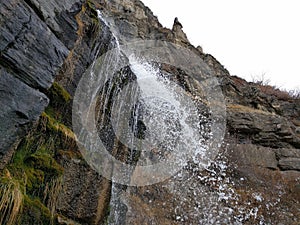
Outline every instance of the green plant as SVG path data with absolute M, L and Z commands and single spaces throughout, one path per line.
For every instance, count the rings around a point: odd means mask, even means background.
M 6 168 L 0 175 L 0 224 L 18 224 L 19 221 L 22 224 L 52 224 L 55 216 L 55 207 L 61 185 L 61 177 L 63 173 L 63 168 L 56 160 L 57 154 L 62 151 L 68 152 L 75 142 L 73 132 L 63 124 L 47 113 L 43 113 L 39 122 L 35 129 L 24 138 L 18 146 L 10 164 Z
M 22 224 L 29 224 L 48 225 L 53 224 L 53 218 L 52 218 L 50 210 L 41 202 L 39 198 L 30 197 L 25 195 L 24 200 L 22 215 L 20 217 L 21 222 L 22 220 Z

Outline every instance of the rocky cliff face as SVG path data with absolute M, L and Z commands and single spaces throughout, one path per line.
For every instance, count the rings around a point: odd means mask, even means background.
M 38 0 L 2 0 L 0 11 L 0 104 L 2 110 L 0 114 L 0 167 L 1 171 L 0 186 L 0 224 L 200 224 L 297 224 L 300 214 L 299 210 L 300 140 L 300 100 L 291 97 L 282 92 L 270 87 L 247 82 L 240 78 L 232 76 L 214 57 L 191 45 L 183 31 L 179 20 L 175 20 L 172 31 L 162 27 L 149 8 L 138 0 L 59 0 L 42 1 Z M 80 78 L 96 58 L 117 45 L 117 41 L 110 23 L 124 42 L 135 39 L 160 40 L 175 43 L 187 48 L 199 56 L 210 68 L 218 79 L 225 98 L 227 109 L 227 127 L 225 139 L 219 155 L 209 168 L 203 170 L 192 164 L 183 169 L 179 174 L 161 183 L 143 187 L 130 187 L 113 184 L 90 168 L 79 152 L 72 129 L 72 101 Z M 167 70 L 187 89 L 194 87 L 182 72 L 167 67 Z M 97 8 L 105 15 L 110 24 L 98 19 Z

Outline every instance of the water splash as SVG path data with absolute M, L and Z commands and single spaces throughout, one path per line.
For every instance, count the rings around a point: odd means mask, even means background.
M 201 134 L 199 121 L 199 112 L 190 97 L 186 95 L 185 91 L 175 83 L 166 78 L 162 72 L 147 62 L 139 60 L 132 55 L 129 58 L 129 60 L 131 69 L 137 77 L 137 82 L 140 93 L 141 103 L 138 109 L 143 115 L 144 113 L 143 119 L 149 131 L 147 133 L 146 138 L 148 142 L 146 149 L 150 144 L 154 148 L 158 148 L 163 149 L 168 152 L 176 152 L 178 155 L 177 159 L 182 160 L 182 166 L 184 166 L 188 160 L 182 155 L 190 151 L 193 152 L 193 160 L 204 158 L 206 150 L 206 146 L 203 144 L 205 140 Z M 165 155 L 167 152 L 160 152 L 156 152 L 161 155 Z M 152 151 L 148 148 L 148 152 Z
M 265 202 L 268 209 L 275 206 L 276 202 L 267 202 L 266 197 L 257 190 L 247 193 L 247 200 L 243 200 L 243 194 L 237 193 L 236 184 L 227 172 L 227 164 L 221 160 L 216 162 L 214 166 L 209 167 L 201 165 L 206 152 L 206 135 L 210 136 L 210 132 L 199 125 L 198 120 L 206 120 L 210 118 L 201 115 L 194 106 L 193 96 L 186 92 L 163 71 L 148 61 L 136 55 L 125 54 L 118 38 L 118 33 L 113 31 L 113 28 L 99 10 L 98 14 L 99 19 L 105 26 L 103 30 L 110 39 L 110 48 L 114 48 L 113 54 L 110 54 L 100 62 L 94 62 L 89 75 L 90 83 L 85 85 L 80 94 L 92 97 L 83 103 L 92 109 L 93 100 L 99 95 L 97 105 L 101 112 L 95 116 L 98 123 L 98 131 L 105 128 L 107 132 L 102 137 L 110 142 L 105 147 L 116 150 L 113 139 L 117 139 L 126 147 L 130 154 L 123 162 L 133 165 L 132 171 L 122 174 L 129 182 L 135 170 L 135 166 L 141 166 L 151 164 L 169 159 L 172 153 L 179 164 L 187 166 L 171 179 L 163 184 L 172 196 L 163 203 L 176 203 L 174 220 L 178 223 L 182 223 L 215 224 L 241 224 L 252 219 L 259 220 L 263 224 L 267 224 L 261 214 L 262 206 Z M 109 224 L 118 224 L 125 223 L 132 201 L 126 201 L 126 194 L 133 188 L 112 183 Z M 125 57 L 128 62 L 126 70 L 120 70 L 116 73 L 109 73 L 121 57 Z M 159 183 L 153 195 L 157 199 L 162 189 Z M 186 165 L 185 152 L 193 152 L 192 156 Z M 130 120 L 124 122 L 123 117 L 125 113 Z M 103 85 L 103 90 L 99 92 L 96 86 Z M 90 139 L 88 145 L 98 145 Z M 118 152 L 112 152 L 112 156 L 119 157 Z M 146 204 L 151 205 L 155 200 L 151 199 Z M 140 155 L 136 157 L 136 150 L 141 151 Z M 214 82 L 205 83 L 209 86 Z M 135 199 L 139 196 L 135 195 Z

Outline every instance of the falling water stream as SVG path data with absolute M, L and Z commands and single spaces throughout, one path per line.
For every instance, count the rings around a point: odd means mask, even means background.
M 126 173 L 121 176 L 123 180 L 130 182 L 138 172 L 137 168 L 144 166 L 151 165 L 161 161 L 167 164 L 169 159 L 176 161 L 175 167 L 188 167 L 193 169 L 179 171 L 170 169 L 170 175 L 175 175 L 172 182 L 163 186 L 177 198 L 178 206 L 175 210 L 175 219 L 179 224 L 188 221 L 189 217 L 194 218 L 200 224 L 217 224 L 221 221 L 230 224 L 242 224 L 244 216 L 229 217 L 235 211 L 241 214 L 245 213 L 242 208 L 229 206 L 224 207 L 218 204 L 222 201 L 236 200 L 238 197 L 231 187 L 235 184 L 226 176 L 227 165 L 225 161 L 221 160 L 216 164 L 215 169 L 208 169 L 208 164 L 202 160 L 207 155 L 207 139 L 210 135 L 210 123 L 201 123 L 210 119 L 201 113 L 189 94 L 184 91 L 180 85 L 168 78 L 169 74 L 160 70 L 158 66 L 122 49 L 122 41 L 115 29 L 102 13 L 98 10 L 98 18 L 106 27 L 106 32 L 110 32 L 115 53 L 103 59 L 102 65 L 112 65 L 111 61 L 116 62 L 121 58 L 126 58 L 129 65 L 127 69 L 118 71 L 116 79 L 109 77 L 102 78 L 104 83 L 103 90 L 90 93 L 93 102 L 94 96 L 99 95 L 101 109 L 96 115 L 101 138 L 107 141 L 106 147 L 111 150 L 113 156 L 118 157 L 119 152 L 114 152 L 115 146 L 114 140 L 118 140 L 118 146 L 123 146 L 130 153 L 122 154 L 120 160 L 128 164 L 132 165 Z M 110 205 L 108 224 L 126 224 L 126 217 L 130 214 L 129 203 L 123 195 L 128 186 L 112 182 Z M 212 193 L 205 187 L 196 183 L 214 183 L 217 188 L 216 192 Z M 98 65 L 94 64 L 89 75 L 95 80 L 100 79 L 96 73 Z M 180 205 L 194 204 L 189 211 Z M 204 167 L 208 175 L 200 174 Z M 256 217 L 257 209 L 253 209 L 251 213 Z M 100 68 L 107 71 L 111 68 Z M 91 141 L 90 145 L 96 144 Z
M 114 131 L 119 141 L 130 148 L 141 152 L 137 164 L 142 165 L 154 164 L 159 161 L 164 160 L 171 154 L 175 155 L 176 161 L 182 166 L 186 166 L 186 161 L 185 156 L 189 150 L 193 152 L 193 160 L 196 161 L 197 157 L 204 158 L 206 148 L 201 143 L 205 142 L 204 138 L 199 132 L 200 128 L 199 117 L 199 113 L 189 96 L 184 95 L 181 88 L 173 82 L 170 82 L 163 73 L 148 62 L 138 58 L 133 54 L 127 56 L 122 49 L 117 36 L 113 32 L 112 36 L 116 43 L 117 53 L 126 55 L 129 61 L 129 67 L 136 77 L 136 87 L 129 86 L 120 90 L 118 94 L 114 98 L 112 109 L 111 119 Z M 119 201 L 123 186 L 113 183 L 111 197 L 109 221 L 112 224 L 122 224 L 125 220 L 126 207 Z M 125 98 L 130 92 L 132 100 L 138 99 L 133 107 L 129 107 Z M 132 117 L 130 127 L 133 130 L 124 129 L 125 126 L 123 117 Z M 99 10 L 98 17 L 107 27 L 111 27 Z M 133 161 L 133 155 L 131 152 L 129 161 Z M 130 173 L 127 178 L 130 179 Z

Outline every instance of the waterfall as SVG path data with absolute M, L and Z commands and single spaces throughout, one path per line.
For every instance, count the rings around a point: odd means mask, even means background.
M 223 96 L 216 80 L 212 77 L 208 66 L 198 57 L 194 57 L 191 51 L 164 42 L 157 45 L 157 41 L 139 43 L 135 42 L 131 45 L 124 43 L 126 39 L 120 35 L 116 26 L 98 10 L 99 22 L 103 25 L 101 31 L 108 40 L 110 51 L 96 59 L 84 74 L 79 83 L 74 97 L 72 117 L 73 127 L 82 154 L 91 167 L 105 177 L 112 180 L 112 184 L 108 224 L 132 224 L 128 219 L 134 218 L 134 211 L 143 212 L 133 204 L 144 197 L 152 198 L 146 195 L 151 191 L 151 187 L 155 191 L 152 197 L 162 198 L 163 204 L 175 202 L 173 215 L 173 219 L 181 223 L 188 221 L 192 218 L 200 224 L 217 224 L 223 222 L 227 224 L 240 224 L 249 218 L 248 214 L 257 216 L 257 208 L 253 208 L 248 213 L 248 208 L 242 208 L 237 205 L 239 197 L 234 191 L 234 184 L 226 174 L 227 168 L 226 161 L 222 158 L 212 163 L 222 142 L 225 130 L 226 115 Z M 172 199 L 166 199 L 158 193 L 162 190 L 170 193 Z M 134 195 L 138 190 L 142 191 L 142 196 Z M 150 54 L 162 56 L 158 60 Z M 149 190 L 138 189 L 148 185 Z M 151 207 L 152 199 L 145 205 Z M 150 49 L 149 55 L 142 54 Z M 134 193 L 131 200 L 130 193 Z M 181 206 L 188 206 L 188 210 Z M 151 223 L 156 223 L 154 218 Z
M 99 20 L 103 22 L 108 28 L 112 28 L 111 27 L 102 14 L 100 10 L 97 10 L 97 15 Z M 115 39 L 116 45 L 116 47 L 119 51 L 120 49 L 121 51 L 120 46 L 119 40 L 115 34 L 116 33 L 112 31 L 112 33 L 111 31 L 114 41 Z
M 226 168 L 221 162 L 215 166 L 221 174 L 207 168 L 210 162 L 204 159 L 209 158 L 209 140 L 216 138 L 211 130 L 215 127 L 215 133 L 222 132 L 222 126 L 218 126 L 218 117 L 213 117 L 214 111 L 206 111 L 207 107 L 181 86 L 182 84 L 163 68 L 164 65 L 156 64 L 135 53 L 134 49 L 127 48 L 122 45 L 122 37 L 119 37 L 117 30 L 98 9 L 98 20 L 104 25 L 103 31 L 110 35 L 111 51 L 103 57 L 94 62 L 87 74 L 88 81 L 79 92 L 82 96 L 92 96 L 82 103 L 87 105 L 87 121 L 97 121 L 97 133 L 93 133 L 89 127 L 85 130 L 79 132 L 85 143 L 85 147 L 92 150 L 84 157 L 89 159 L 90 165 L 112 180 L 110 207 L 108 219 L 108 224 L 126 224 L 131 208 L 127 195 L 132 189 L 129 184 L 155 184 L 173 176 L 172 181 L 164 187 L 180 200 L 179 204 L 185 204 L 190 197 L 191 189 L 194 195 L 202 196 L 197 202 L 192 212 L 183 212 L 179 206 L 175 208 L 176 219 L 182 222 L 189 217 L 194 217 L 195 213 L 207 218 L 198 220 L 204 223 L 212 223 L 223 220 L 233 209 L 219 206 L 219 201 L 237 197 L 227 188 L 231 185 L 230 180 L 223 179 Z M 206 187 L 196 187 L 194 182 L 219 182 L 219 193 L 210 193 Z M 214 81 L 207 79 L 203 84 L 214 91 Z M 209 91 L 206 101 L 214 102 L 214 107 L 219 107 Z M 212 175 L 204 176 L 199 173 L 205 167 Z M 205 68 L 201 62 L 195 61 L 192 67 L 197 72 L 197 64 Z M 105 148 L 107 153 L 97 154 L 98 148 Z M 209 212 L 213 210 L 222 214 L 218 217 L 214 218 L 216 214 Z M 181 61 L 189 62 L 191 60 L 179 57 Z M 157 54 L 166 54 L 169 50 L 164 50 Z M 184 166 L 186 170 L 178 171 Z M 184 186 L 191 187 L 186 191 Z M 204 86 L 196 81 L 197 85 Z M 112 164 L 109 159 L 115 160 Z M 125 66 L 122 62 L 127 62 Z M 101 84 L 101 88 L 96 86 Z
M 184 158 L 183 153 L 189 152 L 193 152 L 193 159 L 196 163 L 197 158 L 203 158 L 205 154 L 204 136 L 208 132 L 198 133 L 201 129 L 199 122 L 199 113 L 190 96 L 186 96 L 179 85 L 169 80 L 163 72 L 151 65 L 151 63 L 138 58 L 133 54 L 128 55 L 128 52 L 122 51 L 119 40 L 114 31 L 111 31 L 113 40 L 116 42 L 116 47 L 118 54 L 127 57 L 130 69 L 136 77 L 135 81 L 137 85 L 124 88 L 115 97 L 112 109 L 112 115 L 111 117 L 113 129 L 119 141 L 131 149 L 138 150 L 142 152 L 139 163 L 142 164 L 150 160 L 161 160 L 164 154 L 172 152 L 177 155 L 176 159 Z M 132 117 L 131 126 L 132 130 L 124 130 L 125 124 L 121 117 L 131 116 L 132 113 Z M 133 105 L 134 111 L 123 102 L 127 102 L 124 97 L 131 93 L 131 102 L 138 101 Z M 113 29 L 98 9 L 98 17 L 108 28 Z M 152 154 L 154 149 L 158 146 L 163 150 L 155 154 L 157 155 Z M 182 163 L 182 167 L 186 160 L 185 158 Z M 105 102 L 108 99 L 104 95 Z
M 113 28 L 98 9 L 98 18 L 112 32 L 112 39 L 115 43 L 115 54 L 107 60 L 118 57 L 127 57 L 129 64 L 129 69 L 133 73 L 135 78 L 133 82 L 136 85 L 128 85 L 122 88 L 113 89 L 113 81 L 105 78 L 105 83 L 108 83 L 107 92 L 103 91 L 101 99 L 102 99 L 104 108 L 101 116 L 105 117 L 105 110 L 110 101 L 107 93 L 113 92 L 114 99 L 111 108 L 111 119 L 112 128 L 117 139 L 124 145 L 130 149 L 129 163 L 134 162 L 134 151 L 141 152 L 135 165 L 142 166 L 152 165 L 158 162 L 169 160 L 170 156 L 173 161 L 176 161 L 176 165 L 181 167 L 186 166 L 188 151 L 193 156 L 190 160 L 199 165 L 201 163 L 198 159 L 204 158 L 206 152 L 205 137 L 207 131 L 203 130 L 199 122 L 199 112 L 193 101 L 177 83 L 169 80 L 167 72 L 162 72 L 159 68 L 127 51 L 123 50 L 118 37 Z M 107 221 L 111 224 L 124 224 L 126 220 L 126 212 L 127 208 L 122 201 L 122 193 L 126 187 L 113 182 L 112 186 L 110 206 L 110 213 Z M 136 170 L 134 169 L 126 175 L 130 181 Z M 130 117 L 128 126 L 128 121 L 122 118 Z M 121 72 L 120 77 L 125 76 Z M 106 121 L 103 117 L 100 121 Z
M 184 152 L 189 151 L 197 151 L 200 155 L 202 147 L 198 145 L 201 143 L 201 138 L 197 133 L 197 126 L 193 128 L 191 124 L 194 121 L 191 115 L 195 117 L 198 113 L 192 102 L 180 96 L 180 92 L 176 93 L 177 86 L 172 83 L 156 68 L 149 63 L 140 59 L 136 58 L 134 54 L 130 55 L 125 54 L 120 44 L 119 39 L 113 30 L 111 30 L 112 38 L 115 42 L 116 53 L 120 57 L 122 55 L 128 58 L 129 63 L 129 67 L 135 76 L 136 86 L 128 86 L 118 91 L 114 99 L 111 115 L 111 120 L 114 132 L 119 141 L 131 150 L 129 160 L 131 163 L 134 159 L 133 149 L 141 152 L 137 163 L 140 165 L 151 164 L 164 159 L 169 153 L 174 153 L 174 149 L 178 149 L 176 158 L 181 159 Z M 112 186 L 110 206 L 110 213 L 108 219 L 109 224 L 123 224 L 126 220 L 126 206 L 122 203 L 121 198 L 124 186 L 112 182 Z M 111 92 L 112 82 L 106 79 L 104 81 L 109 83 L 107 92 L 103 92 L 102 97 L 104 101 L 103 117 L 105 113 L 105 108 L 109 101 L 108 97 L 104 95 Z M 112 29 L 109 23 L 98 9 L 98 18 L 110 29 Z M 131 130 L 124 129 L 127 124 L 123 121 L 122 117 L 131 117 L 130 126 Z M 132 107 L 128 107 L 128 102 L 136 102 Z M 124 96 L 131 96 L 129 101 L 124 98 Z M 130 180 L 130 173 L 126 175 Z
M 177 85 L 167 79 L 160 70 L 155 68 L 149 63 L 140 61 L 131 55 L 129 58 L 130 68 L 137 77 L 137 83 L 141 93 L 140 95 L 141 99 L 139 107 L 143 109 L 144 118 L 143 119 L 150 131 L 153 131 L 147 133 L 148 142 L 143 147 L 151 151 L 151 146 L 159 146 L 166 151 L 164 152 L 160 152 L 160 155 L 174 151 L 174 149 L 181 149 L 177 153 L 179 154 L 183 152 L 191 151 L 194 152 L 194 161 L 198 157 L 202 157 L 205 152 L 204 146 L 200 143 L 204 141 L 202 137 L 199 133 L 200 128 L 197 122 L 198 111 L 192 101 L 185 96 L 182 96 L 181 88 Z M 180 155 L 176 158 L 181 159 Z M 185 164 L 184 160 L 181 164 Z

